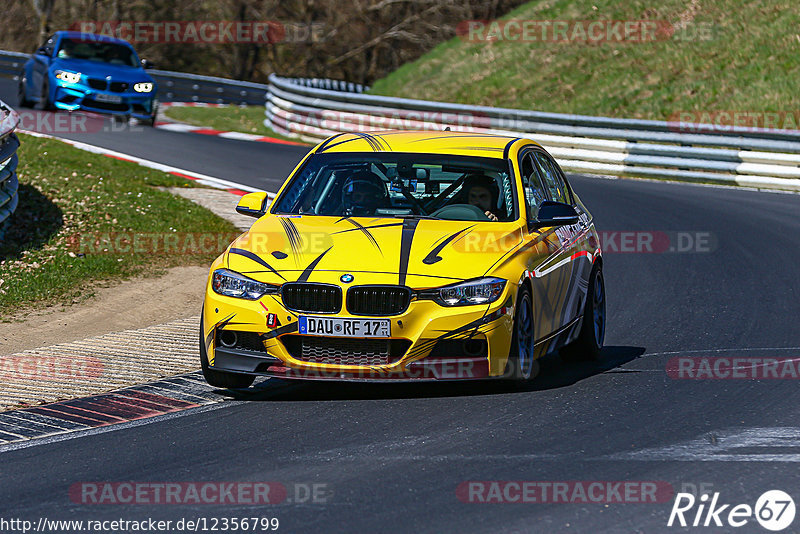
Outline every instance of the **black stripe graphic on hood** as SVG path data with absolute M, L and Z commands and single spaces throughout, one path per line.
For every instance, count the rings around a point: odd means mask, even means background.
M 243 256 L 254 261 L 267 268 L 271 272 L 280 277 L 281 279 L 286 280 L 280 273 L 271 266 L 264 260 L 254 253 L 243 249 L 235 248 L 231 248 L 229 251 L 230 254 L 235 254 Z
M 365 227 L 356 221 L 350 218 L 345 218 L 345 220 L 356 227 L 352 230 L 357 230 L 361 231 L 378 251 L 383 255 L 382 251 L 377 241 L 373 235 L 369 231 L 367 227 Z
M 398 274 L 399 272 L 399 285 L 405 285 L 410 256 L 410 252 L 414 236 L 419 220 L 417 219 L 406 219 L 403 223 L 401 238 L 400 259 Z
M 438 245 L 434 249 L 430 251 L 428 255 L 422 260 L 424 264 L 431 265 L 438 262 L 443 259 L 437 255 L 450 243 L 456 238 L 463 233 L 468 231 L 472 229 L 475 225 L 473 225 L 458 231 L 448 237 Z
M 330 247 L 319 255 L 315 260 L 311 262 L 308 266 L 303 272 L 297 280 L 299 282 L 306 282 L 310 276 L 313 271 L 322 259 L 333 247 Z
M 295 259 L 296 260 L 300 250 L 300 243 L 301 237 L 295 225 L 289 219 L 281 218 L 279 216 L 279 220 L 289 241 L 292 252 Z
M 381 224 L 365 226 L 360 225 L 359 224 L 360 228 L 350 228 L 343 230 L 332 232 L 331 235 L 356 231 L 360 231 L 362 228 L 367 230 L 379 228 L 394 227 L 403 225 L 403 223 L 387 223 L 385 224 Z M 341 218 L 337 223 L 349 219 L 347 218 Z

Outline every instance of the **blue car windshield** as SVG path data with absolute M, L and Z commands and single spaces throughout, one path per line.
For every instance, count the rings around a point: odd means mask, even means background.
M 515 190 L 508 161 L 503 159 L 446 155 L 406 153 L 331 153 L 312 156 L 295 175 L 275 203 L 272 213 L 303 215 L 381 217 L 420 217 L 452 220 L 503 221 L 515 220 L 517 215 Z
M 139 67 L 138 57 L 132 48 L 124 44 L 64 38 L 61 41 L 57 57 L 63 59 L 80 59 L 100 62 L 129 67 Z

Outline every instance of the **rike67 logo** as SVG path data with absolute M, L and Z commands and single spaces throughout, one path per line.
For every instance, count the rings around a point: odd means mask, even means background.
M 667 525 L 667 526 L 718 527 L 728 526 L 734 528 L 738 528 L 746 525 L 755 519 L 761 527 L 771 531 L 782 531 L 791 525 L 794 520 L 796 512 L 795 504 L 791 496 L 780 490 L 771 490 L 762 494 L 757 500 L 754 507 L 747 504 L 723 504 L 720 500 L 720 493 L 715 491 L 709 503 L 709 494 L 702 494 L 698 500 L 690 493 L 677 493 Z

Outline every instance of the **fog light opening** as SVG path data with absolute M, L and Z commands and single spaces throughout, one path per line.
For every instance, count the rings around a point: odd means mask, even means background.
M 483 343 L 481 340 L 472 339 L 464 341 L 463 346 L 464 353 L 470 356 L 480 356 L 483 351 Z
M 233 331 L 229 331 L 223 330 L 219 332 L 219 341 L 221 345 L 228 348 L 232 348 L 236 346 L 238 339 L 237 334 Z

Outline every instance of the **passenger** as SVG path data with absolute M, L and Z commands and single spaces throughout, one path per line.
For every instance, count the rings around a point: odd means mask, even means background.
M 497 206 L 499 195 L 499 191 L 495 180 L 483 174 L 471 174 L 466 177 L 462 189 L 465 194 L 465 199 L 467 203 L 475 206 L 483 210 L 488 219 L 494 221 L 498 221 L 502 216 Z

